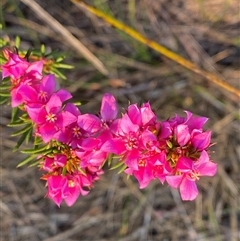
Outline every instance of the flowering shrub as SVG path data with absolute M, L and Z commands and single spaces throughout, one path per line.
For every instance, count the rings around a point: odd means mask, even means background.
M 18 142 L 17 149 L 25 139 L 27 142 L 34 136 L 34 148 L 21 151 L 31 155 L 18 165 L 20 166 L 29 163 L 38 165 L 45 173 L 42 177 L 48 189 L 47 196 L 59 206 L 64 199 L 68 206 L 72 206 L 80 195 L 87 195 L 95 182 L 103 173 L 103 167 L 106 162 L 113 165 L 113 158 L 118 160 L 113 168 L 118 168 L 128 175 L 133 176 L 138 180 L 141 189 L 147 187 L 152 180 L 157 179 L 162 183 L 166 182 L 171 188 L 179 188 L 182 200 L 194 200 L 198 194 L 196 182 L 202 176 L 214 176 L 218 166 L 210 160 L 208 149 L 211 145 L 211 131 L 204 131 L 203 127 L 208 118 L 203 117 L 196 117 L 186 110 L 184 117 L 177 115 L 167 120 L 159 121 L 148 102 L 140 106 L 131 103 L 123 114 L 118 119 L 118 110 L 116 101 L 113 95 L 107 93 L 103 96 L 99 116 L 88 113 L 82 114 L 76 104 L 70 102 L 72 95 L 64 89 L 57 89 L 57 85 L 53 74 L 43 74 L 44 59 L 31 62 L 7 49 L 2 50 L 7 61 L 1 66 L 3 80 L 0 94 L 4 101 L 11 96 L 11 105 L 14 109 L 11 126 L 18 126 L 22 125 L 26 126 L 14 134 L 22 136 Z M 18 109 L 23 113 L 20 117 L 16 114 Z

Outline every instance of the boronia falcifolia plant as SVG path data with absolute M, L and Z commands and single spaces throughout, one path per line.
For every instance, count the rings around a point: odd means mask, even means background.
M 80 195 L 87 195 L 95 183 L 103 173 L 103 167 L 106 163 L 110 169 L 119 169 L 119 173 L 122 172 L 129 176 L 133 176 L 138 180 L 140 189 L 146 188 L 152 180 L 157 179 L 164 185 L 165 181 L 171 188 L 179 188 L 182 200 L 194 200 L 198 194 L 196 182 L 202 176 L 212 176 L 216 174 L 217 166 L 209 157 L 209 149 L 211 145 L 211 131 L 204 131 L 203 127 L 208 118 L 195 116 L 190 112 L 186 110 L 184 116 L 175 115 L 174 117 L 162 121 L 158 120 L 148 101 L 140 106 L 136 104 L 130 104 L 119 118 L 117 103 L 113 95 L 107 93 L 103 96 L 99 115 L 88 113 L 82 114 L 77 104 L 71 102 L 72 95 L 67 91 L 57 87 L 55 77 L 64 77 L 58 68 L 71 68 L 71 66 L 60 63 L 62 58 L 57 60 L 44 54 L 43 46 L 39 54 L 26 52 L 11 51 L 4 47 L 1 69 L 3 78 L 0 88 L 0 104 L 10 102 L 12 109 L 12 119 L 9 127 L 23 127 L 12 135 L 20 137 L 15 148 L 16 151 L 23 142 L 29 143 L 32 138 L 33 149 L 21 150 L 29 156 L 19 163 L 19 167 L 27 164 L 31 166 L 36 165 L 44 172 L 41 179 L 46 182 L 47 196 L 59 206 L 63 199 L 69 207 L 74 204 Z

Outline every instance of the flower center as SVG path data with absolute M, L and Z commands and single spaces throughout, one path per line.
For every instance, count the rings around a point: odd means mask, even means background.
M 46 102 L 44 101 L 48 101 L 47 100 L 48 95 L 47 92 L 41 90 L 38 96 L 40 100 Z
M 141 159 L 140 161 L 139 159 L 138 166 L 141 167 L 145 167 L 146 165 L 146 160 Z
M 189 173 L 189 177 L 195 181 L 200 179 L 200 177 L 198 176 L 200 176 L 199 172 L 191 171 L 193 172 Z
M 72 180 L 68 180 L 68 187 L 75 187 L 75 182 Z
M 76 126 L 72 128 L 72 132 L 74 137 L 77 138 L 79 138 L 81 135 L 80 128 L 77 126 Z
M 137 149 L 138 147 L 138 141 L 136 137 L 131 134 L 130 134 L 125 141 L 125 146 L 127 150 Z
M 50 113 L 46 116 L 46 120 L 49 122 L 50 122 L 54 123 L 57 119 L 56 115 L 52 113 Z

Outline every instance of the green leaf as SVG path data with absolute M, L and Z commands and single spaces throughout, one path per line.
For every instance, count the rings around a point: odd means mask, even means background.
M 55 63 L 54 66 L 56 68 L 70 69 L 73 69 L 74 67 L 74 66 L 67 64 L 59 63 Z
M 173 148 L 173 145 L 171 141 L 166 141 L 167 144 L 170 149 Z
M 26 144 L 28 144 L 32 137 L 33 132 L 33 128 L 31 128 L 27 133 L 26 139 L 25 140 Z
M 40 50 L 42 55 L 44 56 L 46 49 L 44 44 L 42 44 Z
M 74 105 L 79 106 L 87 104 L 89 101 L 81 101 L 77 102 L 73 102 Z
M 46 146 L 39 147 L 33 148 L 35 149 L 29 149 L 23 150 L 20 152 L 27 154 L 38 154 L 43 152 L 44 151 L 49 151 L 48 146 L 49 145 L 44 145 Z M 51 149 L 50 151 L 52 151 Z
M 21 120 L 17 121 L 12 123 L 10 123 L 6 126 L 11 127 L 16 127 L 24 125 L 26 125 L 26 122 L 25 122 Z
M 20 135 L 26 132 L 30 129 L 33 128 L 32 125 L 33 124 L 28 124 L 27 126 L 22 129 L 15 132 L 10 136 L 15 136 Z
M 122 168 L 118 171 L 118 174 L 122 173 L 126 168 L 126 167 L 125 163 Z
M 43 143 L 42 139 L 39 137 L 35 137 L 34 142 L 34 146 L 37 146 Z
M 0 63 L 3 64 L 6 62 L 6 59 L 2 56 L 0 54 Z M 0 44 L 0 49 L 1 47 L 1 42 Z M 0 71 L 1 71 L 1 70 L 0 69 Z
M 18 49 L 20 46 L 20 44 L 21 40 L 19 36 L 17 35 L 15 39 L 15 45 Z
M 19 117 L 19 119 L 27 122 L 31 122 L 30 121 L 29 117 L 27 113 L 23 114 L 23 115 Z
M 19 108 L 17 107 L 16 107 L 12 109 L 11 118 L 11 123 L 13 123 L 17 121 L 18 121 L 18 117 L 17 117 L 19 112 Z
M 29 156 L 22 160 L 17 166 L 17 168 L 27 164 L 36 158 L 36 155 L 33 155 Z
M 17 151 L 22 144 L 26 139 L 29 134 L 29 131 L 31 134 L 31 129 L 29 130 L 22 134 L 22 135 L 18 141 L 16 146 L 15 146 L 13 150 L 14 152 Z
M 120 162 L 114 165 L 114 166 L 109 169 L 112 170 L 113 170 L 118 168 L 122 166 L 123 164 L 124 166 L 124 162 L 118 161 Z
M 10 78 L 8 77 L 7 77 L 2 80 L 2 85 L 7 84 L 9 84 Z
M 66 80 L 66 78 L 58 69 L 51 67 L 51 73 L 55 74 L 56 76 L 62 79 Z
M 66 167 L 63 167 L 62 171 L 62 175 L 65 176 L 67 172 L 67 171 Z
M 1 86 L 0 87 L 0 91 L 2 91 L 10 90 L 11 86 L 7 85 L 9 86 L 3 85 Z M 11 91 L 9 91 L 9 92 L 10 92 Z
M 80 173 L 86 176 L 86 172 L 81 168 L 79 166 L 78 170 L 80 171 Z
M 28 166 L 31 167 L 35 166 L 39 164 L 42 158 L 40 158 L 38 159 Z
M 64 57 L 60 57 L 62 56 L 58 57 L 55 61 L 57 63 L 58 63 L 64 60 Z
M 32 48 L 30 47 L 27 51 L 24 57 L 25 59 L 29 60 L 29 56 L 30 57 L 32 52 Z
M 7 102 L 9 99 L 8 97 L 4 97 L 0 96 L 0 105 L 1 105 Z
M 0 92 L 0 96 L 7 97 L 11 97 L 11 94 L 8 92 Z

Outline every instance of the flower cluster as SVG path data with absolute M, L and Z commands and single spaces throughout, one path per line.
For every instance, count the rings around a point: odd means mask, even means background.
M 218 166 L 211 161 L 208 152 L 211 136 L 211 131 L 204 131 L 203 127 L 208 118 L 203 117 L 194 117 L 191 112 L 186 111 L 186 118 L 178 115 L 165 121 L 158 120 L 149 103 L 145 103 L 141 106 L 134 104 L 129 105 L 125 113 L 119 119 L 117 104 L 113 95 L 106 93 L 103 97 L 99 116 L 88 113 L 82 114 L 76 105 L 69 102 L 72 96 L 67 90 L 57 89 L 54 74 L 43 75 L 43 60 L 31 63 L 6 49 L 3 53 L 7 61 L 2 67 L 2 78 L 9 78 L 11 83 L 11 107 L 18 107 L 26 113 L 33 126 L 35 137 L 41 138 L 43 142 L 51 147 L 52 152 L 40 156 L 40 168 L 46 172 L 42 177 L 46 182 L 48 189 L 47 196 L 59 206 L 63 200 L 71 207 L 80 195 L 86 195 L 103 172 L 103 167 L 106 161 L 113 162 L 113 157 L 117 157 L 116 166 L 122 166 L 122 170 L 128 175 L 133 175 L 138 181 L 141 188 L 145 188 L 152 180 L 157 179 L 162 183 L 167 182 L 170 187 L 179 188 L 182 200 L 194 200 L 198 193 L 196 182 L 201 176 L 214 176 Z

